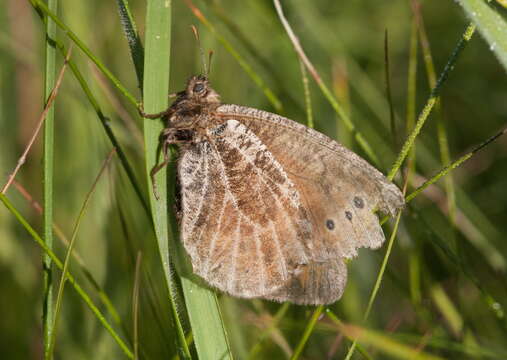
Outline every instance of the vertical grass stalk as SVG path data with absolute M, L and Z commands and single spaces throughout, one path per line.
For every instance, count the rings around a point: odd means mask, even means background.
M 43 239 L 49 249 L 53 249 L 53 177 L 54 143 L 54 106 L 48 110 L 44 125 L 43 147 Z M 43 337 L 44 359 L 51 359 L 51 355 L 50 351 L 54 320 L 53 307 L 52 261 L 48 255 L 44 253 L 43 260 L 44 281 L 43 318 Z M 46 16 L 45 22 L 46 34 L 45 63 L 44 98 L 46 102 L 55 86 L 56 78 L 56 50 L 54 39 L 56 39 L 56 24 Z M 48 6 L 51 11 L 56 13 L 58 8 L 58 0 L 48 0 Z
M 155 113 L 166 109 L 168 105 L 168 91 L 170 51 L 171 15 L 171 2 L 164 0 L 148 0 L 147 4 L 145 42 L 146 46 L 143 83 L 144 107 L 145 111 Z M 169 253 L 169 238 L 173 234 L 169 234 L 167 196 L 167 173 L 165 168 L 160 171 L 156 177 L 159 198 L 157 199 L 151 189 L 151 182 L 150 171 L 157 162 L 159 135 L 163 127 L 162 121 L 144 119 L 144 128 L 146 172 L 149 186 L 149 193 L 153 224 L 156 236 L 164 274 L 169 292 L 168 296 L 177 333 L 177 346 L 180 356 L 185 359 L 190 358 L 190 352 L 187 345 L 184 332 L 178 315 L 177 304 L 177 290 L 170 264 Z

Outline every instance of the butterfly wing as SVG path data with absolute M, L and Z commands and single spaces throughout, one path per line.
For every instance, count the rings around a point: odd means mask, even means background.
M 223 118 L 223 123 L 209 132 L 208 140 L 189 145 L 182 153 L 179 164 L 183 214 L 181 232 L 183 242 L 192 259 L 194 271 L 214 286 L 233 295 L 241 297 L 260 297 L 303 304 L 320 304 L 333 302 L 341 296 L 346 282 L 346 268 L 342 259 L 355 256 L 357 246 L 379 247 L 384 238 L 376 217 L 371 211 L 376 205 L 393 211 L 400 205 L 391 201 L 385 191 L 399 191 L 367 163 L 323 135 L 281 117 L 251 109 L 229 105 L 219 107 L 217 115 Z M 373 170 L 374 174 L 370 179 L 363 172 Z M 393 197 L 397 200 L 402 196 L 395 193 Z M 359 166 L 352 166 L 359 160 Z
M 380 172 L 359 156 L 321 133 L 283 117 L 256 109 L 235 105 L 222 105 L 217 111 L 219 116 L 225 119 L 233 117 L 240 121 L 262 141 L 273 155 L 281 164 L 304 198 L 306 207 L 310 212 L 317 232 L 326 239 L 328 246 L 335 247 L 341 256 L 348 258 L 356 256 L 358 247 L 379 248 L 385 239 L 377 217 L 373 212 L 377 210 L 394 215 L 396 210 L 404 206 L 404 198 L 397 186 L 392 183 Z

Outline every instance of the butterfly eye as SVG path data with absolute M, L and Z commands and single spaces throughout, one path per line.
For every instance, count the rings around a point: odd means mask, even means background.
M 193 90 L 194 93 L 199 93 L 203 91 L 205 87 L 203 83 L 198 83 L 194 85 Z

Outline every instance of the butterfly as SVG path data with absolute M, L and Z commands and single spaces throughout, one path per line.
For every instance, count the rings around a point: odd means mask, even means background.
M 262 298 L 274 301 L 316 305 L 333 303 L 342 296 L 347 280 L 346 260 L 356 257 L 358 248 L 378 248 L 386 240 L 374 210 L 393 215 L 404 206 L 404 198 L 400 190 L 380 172 L 359 156 L 323 134 L 279 115 L 243 106 L 222 104 L 218 93 L 210 86 L 207 76 L 198 75 L 190 78 L 185 89 L 177 94 L 174 103 L 163 113 L 144 116 L 166 118 L 166 127 L 161 134 L 161 148 L 165 160 L 152 169 L 152 176 L 169 162 L 168 148 L 172 143 L 178 145 L 177 175 L 180 188 L 180 205 L 179 218 L 181 239 L 190 257 L 194 272 L 204 279 L 209 285 L 233 296 L 244 298 Z

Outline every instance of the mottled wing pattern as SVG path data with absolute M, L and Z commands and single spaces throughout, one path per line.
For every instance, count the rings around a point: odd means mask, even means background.
M 224 105 L 218 108 L 216 116 L 223 119 L 222 124 L 210 130 L 206 140 L 188 145 L 182 153 L 179 163 L 183 214 L 181 232 L 183 242 L 192 259 L 194 271 L 214 286 L 233 295 L 241 297 L 259 297 L 302 304 L 318 304 L 334 302 L 342 295 L 347 276 L 344 258 L 355 257 L 358 247 L 379 247 L 385 238 L 372 209 L 377 207 L 392 213 L 403 204 L 403 199 L 398 189 L 384 178 L 384 176 L 359 157 L 325 136 L 285 118 L 258 110 L 232 105 Z
M 235 296 L 244 297 L 263 297 L 286 301 L 286 284 L 307 271 L 306 266 L 314 261 L 314 231 L 312 222 L 296 188 L 279 163 L 257 137 L 241 123 L 232 118 L 209 132 L 209 140 L 195 143 L 184 149 L 180 158 L 178 171 L 181 187 L 183 216 L 181 226 L 181 234 L 184 245 L 191 257 L 194 271 L 214 286 Z M 299 287 L 317 301 L 327 301 L 319 296 L 317 287 L 312 294 L 311 284 L 303 284 Z M 298 292 L 291 300 L 295 302 L 309 302 Z M 345 269 L 340 262 L 337 273 Z M 310 280 L 309 276 L 302 281 Z
M 384 235 L 374 212 L 375 208 L 392 215 L 404 205 L 404 199 L 399 189 L 380 172 L 359 156 L 321 133 L 283 117 L 256 109 L 235 105 L 223 105 L 216 110 L 219 115 L 225 119 L 233 116 L 251 130 L 266 146 L 279 161 L 305 200 L 304 204 L 311 213 L 316 229 L 331 247 L 336 248 L 341 256 L 348 258 L 356 256 L 358 247 L 378 248 L 384 242 Z M 336 225 L 331 231 L 327 226 L 329 219 Z

